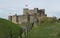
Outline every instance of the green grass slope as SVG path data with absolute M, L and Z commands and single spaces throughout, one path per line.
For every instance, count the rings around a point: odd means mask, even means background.
M 29 32 L 25 38 L 60 38 L 60 22 L 56 22 L 58 23 L 50 23 L 40 24 L 40 25 L 35 27 Z
M 14 38 L 19 38 L 17 37 L 21 34 L 20 33 L 22 30 L 19 26 L 7 20 L 3 19 L 0 18 L 0 38 L 11 38 L 11 33 L 13 37 Z M 12 34 L 11 32 L 12 30 Z

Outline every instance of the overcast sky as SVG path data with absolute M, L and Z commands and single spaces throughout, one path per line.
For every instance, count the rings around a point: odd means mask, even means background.
M 23 8 L 25 8 L 26 3 L 28 6 L 28 8 L 32 9 L 36 7 L 37 8 L 41 9 L 45 9 L 47 11 L 45 11 L 48 16 L 55 16 L 60 18 L 60 0 L 0 0 L 0 17 L 2 18 L 6 18 L 4 19 L 8 18 L 8 16 L 11 12 L 12 15 L 16 13 L 20 15 L 23 13 Z

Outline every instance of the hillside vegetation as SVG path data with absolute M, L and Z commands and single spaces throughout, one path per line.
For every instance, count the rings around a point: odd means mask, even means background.
M 0 18 L 0 38 L 12 38 L 10 37 L 14 38 L 18 38 L 19 37 L 21 32 L 22 32 L 22 29 L 17 25 L 7 20 L 3 19 Z
M 60 38 L 60 22 L 55 20 L 56 19 L 48 18 L 44 18 L 44 22 L 43 19 L 41 20 L 40 24 L 38 24 L 34 25 L 33 29 L 23 38 Z M 42 23 L 41 24 L 41 22 L 42 22 Z

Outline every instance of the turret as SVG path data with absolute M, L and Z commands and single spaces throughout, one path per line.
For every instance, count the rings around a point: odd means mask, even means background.
M 26 15 L 29 11 L 29 9 L 28 8 L 24 8 L 23 10 L 23 14 Z
M 8 16 L 8 20 L 11 21 L 12 21 L 12 16 Z
M 41 13 L 41 14 L 45 15 L 45 9 L 40 9 Z
M 16 23 L 17 25 L 18 21 L 18 17 L 17 14 L 16 14 L 12 16 L 12 22 Z
M 34 8 L 34 13 L 38 13 L 38 8 Z

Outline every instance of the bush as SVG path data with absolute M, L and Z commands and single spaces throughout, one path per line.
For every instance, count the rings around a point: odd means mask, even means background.
M 57 19 L 53 17 L 49 17 L 44 16 L 40 17 L 40 23 L 52 23 L 57 21 Z

